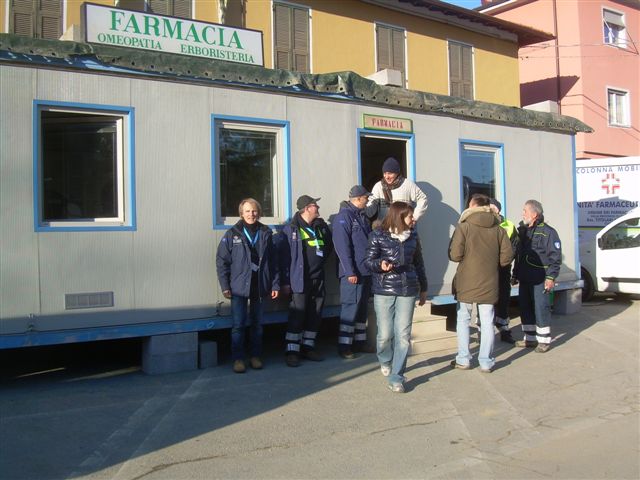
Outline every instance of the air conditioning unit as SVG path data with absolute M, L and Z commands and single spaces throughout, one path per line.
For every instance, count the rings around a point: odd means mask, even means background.
M 374 81 L 380 85 L 390 86 L 394 86 L 403 87 L 402 76 L 401 71 L 396 70 L 392 69 L 384 69 L 366 77 L 367 78 Z
M 557 102 L 549 100 L 544 101 L 521 107 L 524 109 L 540 112 L 553 113 L 558 113 L 558 106 Z

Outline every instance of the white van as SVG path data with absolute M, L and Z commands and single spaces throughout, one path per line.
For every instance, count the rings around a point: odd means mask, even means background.
M 598 233 L 596 239 L 597 244 L 596 253 L 596 291 L 640 294 L 640 208 L 636 208 L 612 222 Z
M 633 209 L 640 207 L 640 191 L 637 187 L 640 183 L 640 156 L 631 157 L 576 160 L 576 176 L 579 237 L 579 250 L 581 269 L 581 277 L 583 281 L 582 300 L 587 301 L 592 297 L 594 292 L 598 290 L 596 275 L 596 235 L 604 228 Z

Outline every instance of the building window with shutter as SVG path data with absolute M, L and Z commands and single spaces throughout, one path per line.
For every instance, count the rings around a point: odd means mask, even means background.
M 608 117 L 608 122 L 610 126 L 626 127 L 630 127 L 629 92 L 617 89 L 607 89 Z
M 237 221 L 238 205 L 241 200 L 248 197 L 255 198 L 261 203 L 263 210 L 262 222 L 266 224 L 280 224 L 290 216 L 289 199 L 290 186 L 289 159 L 289 123 L 275 120 L 213 115 L 212 119 L 213 139 L 213 198 L 214 228 L 232 224 Z
M 245 9 L 244 0 L 219 0 L 218 6 L 220 23 L 226 25 L 239 28 L 245 28 Z
M 143 12 L 147 10 L 147 0 L 116 0 L 116 6 L 119 8 L 136 11 L 141 11 Z
M 10 8 L 9 33 L 37 38 L 48 39 L 58 39 L 62 34 L 62 0 L 10 0 Z
M 603 19 L 604 41 L 605 44 L 612 45 L 619 47 L 625 48 L 627 45 L 626 30 L 624 14 L 606 9 L 603 9 Z
M 449 65 L 449 80 L 450 88 L 449 95 L 474 100 L 473 81 L 473 50 L 472 46 L 452 41 L 448 41 Z
M 301 7 L 278 3 L 274 3 L 273 7 L 274 23 L 274 67 L 304 73 L 310 73 L 310 55 L 309 10 Z
M 402 86 L 406 86 L 405 48 L 405 30 L 399 28 L 378 24 L 375 25 L 376 37 L 376 63 L 377 61 L 376 71 L 387 69 L 397 70 L 401 72 Z
M 133 143 L 134 113 L 133 108 L 35 101 L 34 106 L 34 115 L 37 120 L 35 163 L 35 200 L 36 210 L 35 231 L 126 230 L 135 230 L 135 208 Z
M 165 15 L 183 18 L 192 18 L 192 0 L 148 0 L 148 11 L 158 15 Z

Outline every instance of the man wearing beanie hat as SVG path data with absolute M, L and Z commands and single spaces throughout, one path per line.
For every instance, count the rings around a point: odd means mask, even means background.
M 511 296 L 511 264 L 500 268 L 499 273 L 499 298 L 495 308 L 495 314 L 494 323 L 500 334 L 501 341 L 512 344 L 516 343 L 509 328 L 509 318 L 508 309 Z M 499 217 L 500 225 L 505 231 L 511 243 L 514 254 L 515 254 L 518 238 L 517 228 L 514 223 L 510 221 L 501 215 L 501 205 L 499 201 L 493 198 L 490 201 L 490 207 L 493 213 Z
M 407 179 L 402 176 L 399 162 L 393 157 L 389 157 L 384 161 L 382 169 L 383 178 L 375 184 L 372 190 L 372 195 L 367 206 L 367 214 L 371 220 L 376 218 L 381 221 L 386 215 L 386 213 L 391 203 L 398 201 L 406 202 L 414 207 L 414 218 L 416 221 L 427 211 L 428 201 L 426 194 L 413 182 Z
M 296 202 L 297 212 L 289 224 L 285 225 L 278 239 L 278 245 L 282 291 L 290 290 L 292 295 L 286 335 L 285 361 L 289 367 L 298 367 L 301 356 L 309 360 L 316 361 L 324 360 L 315 349 L 315 342 L 321 321 L 321 312 L 324 302 L 325 293 L 324 280 L 324 268 L 326 260 L 332 250 L 332 238 L 328 226 L 319 215 L 318 199 L 307 195 L 301 195 Z
M 338 354 L 345 359 L 355 358 L 354 352 L 365 352 L 372 353 L 376 351 L 366 346 L 366 332 L 367 310 L 371 286 L 371 272 L 365 264 L 366 250 L 371 229 L 369 222 L 365 215 L 365 209 L 370 193 L 361 185 L 355 185 L 349 190 L 349 202 L 342 202 L 340 210 L 332 222 L 335 251 L 338 258 L 338 275 L 340 283 L 341 310 L 338 343 Z

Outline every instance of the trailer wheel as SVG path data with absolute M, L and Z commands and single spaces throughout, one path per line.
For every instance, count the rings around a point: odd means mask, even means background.
M 584 284 L 582 288 L 582 301 L 585 302 L 589 301 L 593 297 L 595 290 L 593 280 L 587 270 L 581 267 L 581 276 Z

